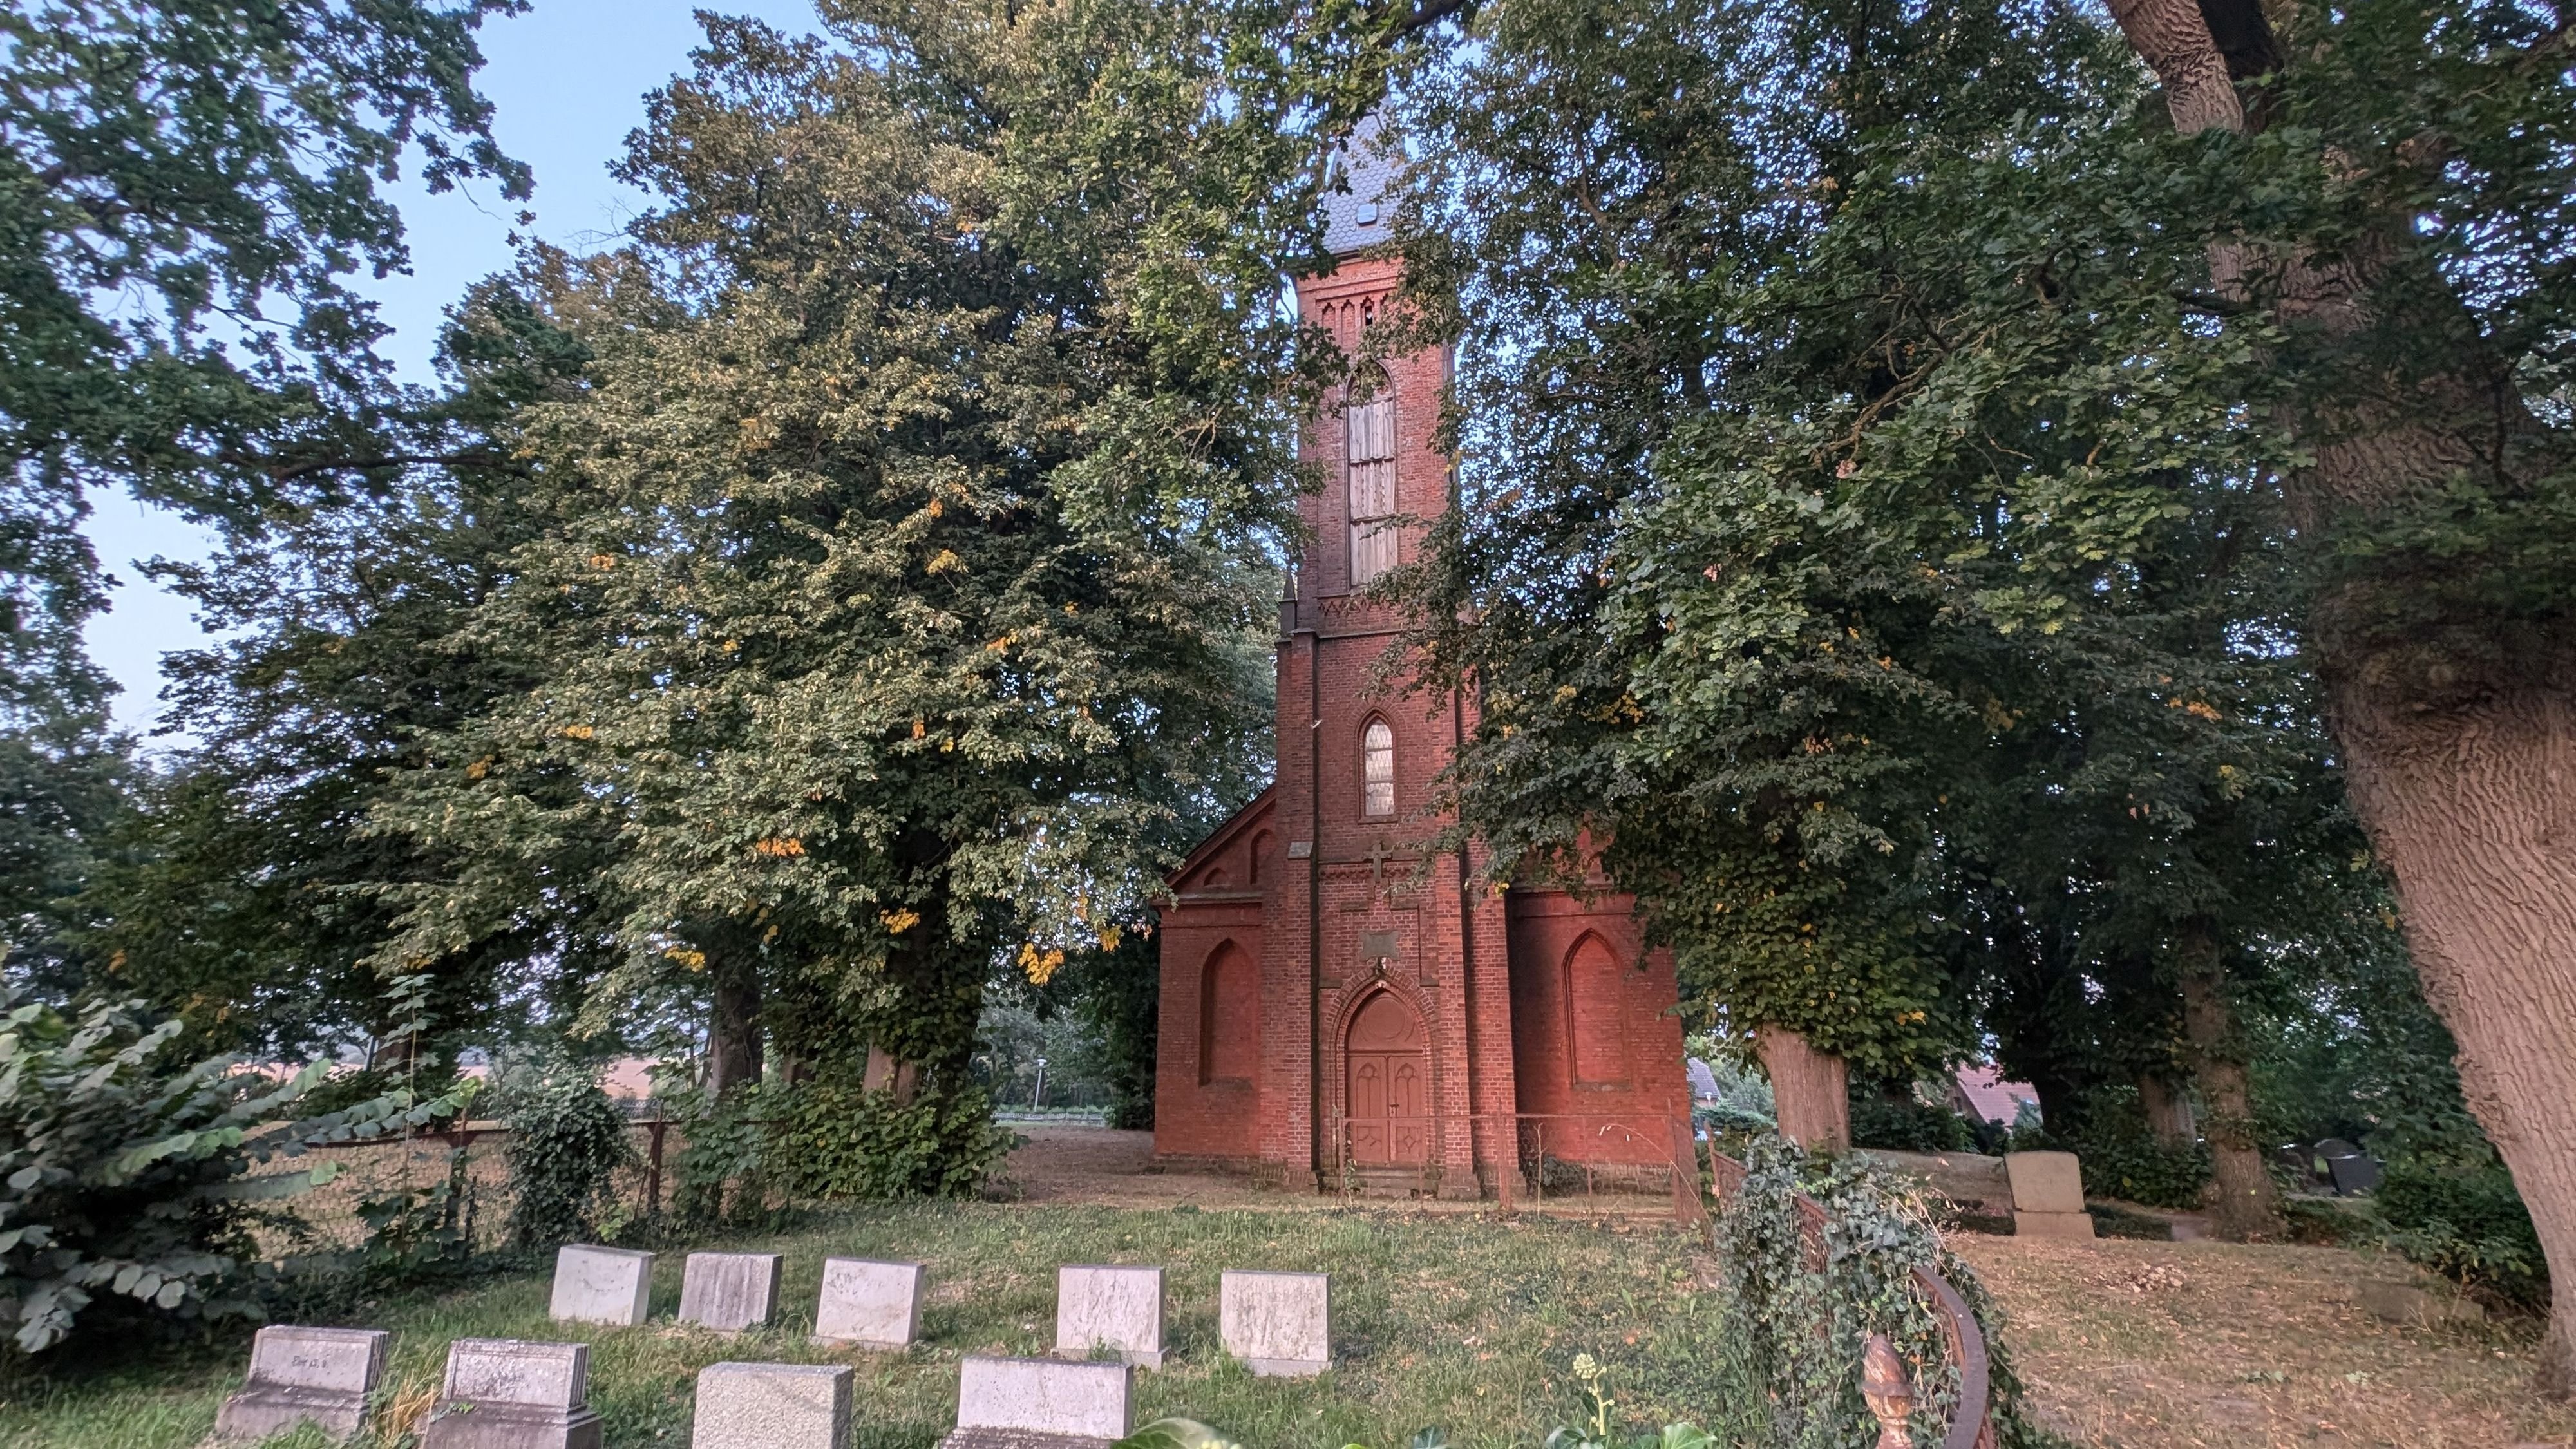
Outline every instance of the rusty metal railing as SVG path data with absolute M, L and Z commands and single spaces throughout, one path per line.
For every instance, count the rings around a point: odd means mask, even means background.
M 1358 1174 L 1371 1170 L 1413 1170 L 1419 1191 L 1433 1191 L 1435 1174 L 1446 1173 L 1453 1131 L 1462 1126 L 1468 1134 L 1462 1160 L 1493 1159 L 1491 1151 L 1479 1152 L 1479 1135 L 1488 1150 L 1508 1134 L 1512 1147 L 1495 1166 L 1496 1192 L 1503 1212 L 1516 1210 L 1522 1193 L 1519 1178 L 1526 1169 L 1529 1199 L 1536 1205 L 1548 1201 L 1547 1174 L 1550 1162 L 1582 1172 L 1586 1200 L 1598 1200 L 1601 1174 L 1614 1169 L 1660 1170 L 1666 1177 L 1676 1219 L 1692 1226 L 1706 1221 L 1706 1205 L 1699 1190 L 1697 1153 L 1688 1118 L 1635 1113 L 1486 1113 L 1455 1116 L 1337 1116 L 1327 1120 L 1328 1166 L 1346 1199 L 1354 1194 Z M 1357 1144 L 1365 1135 L 1384 1145 L 1383 1155 L 1363 1156 Z M 1549 1154 L 1551 1135 L 1561 1155 Z M 1410 1152 L 1398 1144 L 1417 1144 Z
M 1909 1274 L 1932 1314 L 1958 1376 L 1958 1398 L 1938 1449 L 1999 1449 L 1992 1417 L 1991 1368 L 1983 1332 L 1957 1289 L 1929 1265 L 1917 1265 Z M 1908 1416 L 1919 1400 L 1909 1368 L 1883 1336 L 1872 1334 L 1864 1374 L 1864 1396 L 1881 1425 L 1880 1449 L 1914 1449 Z M 1801 1242 L 1811 1271 L 1823 1271 L 1826 1255 L 1824 1232 L 1830 1217 L 1825 1207 L 1801 1193 L 1794 1199 L 1801 1229 Z M 1709 1155 L 1714 1190 L 1721 1200 L 1742 1187 L 1747 1172 L 1742 1163 L 1712 1150 Z

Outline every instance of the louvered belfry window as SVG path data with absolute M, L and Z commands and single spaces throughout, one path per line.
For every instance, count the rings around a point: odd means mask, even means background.
M 1362 587 L 1395 564 L 1398 533 L 1392 518 L 1396 511 L 1396 408 L 1392 396 L 1383 396 L 1346 408 L 1352 588 Z

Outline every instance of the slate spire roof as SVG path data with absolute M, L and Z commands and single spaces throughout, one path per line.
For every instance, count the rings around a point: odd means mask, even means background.
M 1327 161 L 1324 203 L 1326 218 L 1325 247 L 1334 256 L 1348 255 L 1385 242 L 1391 237 L 1396 185 L 1403 163 L 1384 136 L 1381 117 L 1374 111 L 1364 117 L 1347 137 L 1336 143 Z

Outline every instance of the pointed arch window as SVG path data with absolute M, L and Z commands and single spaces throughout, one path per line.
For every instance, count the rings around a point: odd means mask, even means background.
M 1372 401 L 1346 407 L 1351 586 L 1356 589 L 1363 587 L 1396 564 L 1396 399 L 1383 393 Z
M 1395 750 L 1393 732 L 1382 718 L 1371 718 L 1364 729 L 1362 739 L 1363 816 L 1371 818 L 1392 817 L 1395 812 Z

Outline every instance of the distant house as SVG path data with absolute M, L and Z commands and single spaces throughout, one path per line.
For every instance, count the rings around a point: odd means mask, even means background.
M 2036 1091 L 2029 1083 L 2004 1081 L 1996 1069 L 1985 1066 L 1966 1066 L 1955 1070 L 1950 1085 L 1949 1106 L 1970 1119 L 2009 1128 L 2040 1120 L 2040 1106 Z
M 1697 1058 L 1687 1058 L 1686 1071 L 1692 1098 L 1697 1102 L 1717 1101 L 1721 1095 L 1721 1089 L 1713 1070 L 1707 1062 Z

